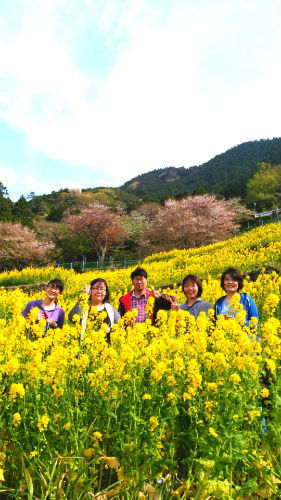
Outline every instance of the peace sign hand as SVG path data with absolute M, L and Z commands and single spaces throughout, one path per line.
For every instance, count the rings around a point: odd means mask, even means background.
M 179 305 L 178 305 L 176 297 L 174 298 L 171 297 L 167 295 L 165 296 L 166 300 L 168 300 L 171 304 L 171 310 L 176 311 L 180 310 L 179 309 Z
M 156 290 L 151 287 L 147 288 L 150 290 L 151 294 L 152 297 L 156 298 L 160 298 L 161 296 L 161 294 Z
M 82 293 L 85 294 L 85 293 L 89 295 L 90 293 L 90 286 L 87 285 L 87 283 L 84 284 L 84 289 Z

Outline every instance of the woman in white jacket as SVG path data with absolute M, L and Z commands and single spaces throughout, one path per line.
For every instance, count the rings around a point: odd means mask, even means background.
M 110 343 L 110 332 L 112 327 L 114 323 L 117 323 L 120 318 L 120 314 L 118 312 L 109 302 L 109 289 L 107 284 L 105 280 L 101 278 L 97 278 L 91 282 L 89 290 L 84 292 L 89 294 L 89 298 L 88 303 L 89 307 L 83 314 L 83 307 L 79 300 L 73 308 L 69 313 L 68 317 L 71 322 L 75 322 L 73 320 L 74 315 L 79 315 L 82 320 L 82 329 L 85 330 L 88 316 L 92 306 L 94 306 L 97 310 L 98 315 L 105 311 L 107 315 L 104 315 L 103 322 L 108 325 L 107 330 L 107 339 Z

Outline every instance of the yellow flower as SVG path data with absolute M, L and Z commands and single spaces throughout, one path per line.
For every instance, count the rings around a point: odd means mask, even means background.
M 53 384 L 53 388 L 54 394 L 55 396 L 60 397 L 64 394 L 64 389 L 61 387 L 57 387 L 54 385 Z
M 171 375 L 167 377 L 167 384 L 170 386 L 174 386 L 176 384 L 176 380 L 174 376 L 172 375 Z
M 19 413 L 15 413 L 13 416 L 13 425 L 16 427 L 20 425 L 22 418 L 21 420 L 21 415 Z
M 38 456 L 38 452 L 37 451 L 33 451 L 29 454 L 29 458 L 31 459 L 35 457 L 37 454 Z
M 152 398 L 150 394 L 146 393 L 142 396 L 143 401 L 144 400 L 151 400 Z
M 249 412 L 248 410 L 249 419 L 248 419 L 250 424 L 252 423 L 255 418 L 260 416 L 261 414 L 259 410 L 250 410 Z
M 68 423 L 64 424 L 63 428 L 66 430 L 69 430 L 71 426 L 71 423 L 70 422 L 66 422 Z
M 152 416 L 149 421 L 150 423 L 150 427 L 151 431 L 154 431 L 155 428 L 159 426 L 159 422 L 157 418 L 158 417 Z
M 273 314 L 273 313 L 277 306 L 280 300 L 279 296 L 273 293 L 272 293 L 267 296 L 263 305 L 263 311 L 268 313 L 269 314 Z
M 235 383 L 239 383 L 241 382 L 241 378 L 240 377 L 237 373 L 233 373 L 229 378 L 229 380 L 235 382 Z
M 188 400 L 192 399 L 191 395 L 189 393 L 185 392 L 184 391 L 182 398 L 183 396 L 184 403 L 187 399 Z
M 261 396 L 264 398 L 268 398 L 270 393 L 268 389 L 267 388 L 263 388 L 261 391 Z
M 75 323 L 79 323 L 81 318 L 80 317 L 78 314 L 74 314 L 72 318 L 72 322 Z
M 154 296 L 153 298 L 152 296 L 148 298 L 145 310 L 146 314 L 148 314 L 150 316 L 152 314 L 155 301 Z
M 175 394 L 171 392 L 167 395 L 167 400 L 173 402 L 171 403 L 175 403 L 177 398 Z
M 9 399 L 12 400 L 16 399 L 17 394 L 21 397 L 19 398 L 23 398 L 25 394 L 25 390 L 23 384 L 21 383 L 13 383 L 11 385 L 9 393 L 10 395 Z
M 40 432 L 42 432 L 46 429 L 47 429 L 49 421 L 50 421 L 49 417 L 46 415 L 44 415 L 38 419 L 37 426 Z
M 97 431 L 93 433 L 92 438 L 93 439 L 95 439 L 97 441 L 101 441 L 102 439 L 102 433 L 101 433 Z
M 217 437 L 218 437 L 218 435 L 214 429 L 213 427 L 209 427 L 209 432 L 212 436 Z
M 208 391 L 212 391 L 217 392 L 218 390 L 217 383 L 207 383 L 206 386 Z
M 7 362 L 3 367 L 3 372 L 7 374 L 8 376 L 12 376 L 13 375 L 19 370 L 20 364 L 17 358 L 12 358 L 7 361 Z
M 152 370 L 151 375 L 152 379 L 155 379 L 156 381 L 160 381 L 165 372 L 167 367 L 166 365 L 167 364 L 162 361 L 160 361 L 160 362 L 156 364 L 154 369 Z
M 267 365 L 268 370 L 269 370 L 274 374 L 276 370 L 276 365 L 274 361 L 275 360 L 273 360 L 269 358 L 268 358 L 265 360 Z

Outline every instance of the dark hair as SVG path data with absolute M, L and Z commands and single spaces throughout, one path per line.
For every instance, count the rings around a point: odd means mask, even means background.
M 95 284 L 98 283 L 103 283 L 105 285 L 106 291 L 105 295 L 103 299 L 102 303 L 109 302 L 110 293 L 109 290 L 107 283 L 104 279 L 100 278 L 95 278 L 90 284 L 90 289 L 92 289 Z
M 221 276 L 221 287 L 224 291 L 225 290 L 224 285 L 225 278 L 228 273 L 232 279 L 232 280 L 238 283 L 238 291 L 240 291 L 243 287 L 243 277 L 238 269 L 231 267 L 230 267 L 223 272 Z
M 147 281 L 147 272 L 145 271 L 146 270 L 140 267 L 137 267 L 131 274 L 131 280 L 133 280 L 136 276 L 140 276 L 145 278 Z
M 62 293 L 64 288 L 64 286 L 63 282 L 59 279 L 52 279 L 47 283 L 46 287 L 51 287 L 59 289 L 60 293 Z
M 191 274 L 190 274 L 186 276 L 185 276 L 182 283 L 182 290 L 184 293 L 184 287 L 187 281 L 190 281 L 196 284 L 198 288 L 197 298 L 198 297 L 200 297 L 202 293 L 202 280 L 195 275 Z

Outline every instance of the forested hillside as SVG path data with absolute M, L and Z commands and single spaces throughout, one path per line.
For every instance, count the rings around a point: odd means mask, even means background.
M 176 168 L 172 166 L 156 170 L 137 176 L 118 188 L 103 187 L 78 190 L 61 189 L 48 194 L 38 195 L 31 193 L 26 198 L 22 197 L 15 203 L 10 200 L 8 196 L 9 186 L 5 186 L 0 181 L 0 221 L 7 222 L 18 222 L 33 228 L 33 220 L 38 218 L 53 222 L 61 221 L 66 210 L 74 211 L 76 207 L 87 206 L 91 203 L 99 203 L 129 212 L 140 206 L 142 202 L 151 201 L 162 202 L 170 198 L 180 198 L 192 194 L 202 194 L 209 193 L 228 198 L 233 197 L 240 197 L 243 201 L 247 201 L 247 184 L 258 170 L 260 163 L 265 162 L 272 165 L 281 164 L 281 138 L 275 138 L 243 143 L 215 157 L 209 161 L 199 166 Z
M 226 197 L 226 198 L 238 196 L 244 199 L 246 194 L 246 185 L 258 169 L 259 163 L 264 162 L 270 163 L 276 165 L 281 162 L 281 138 L 275 138 L 271 140 L 264 140 L 247 142 L 234 147 L 199 166 L 195 166 L 188 168 L 183 167 L 179 168 L 171 167 L 156 170 L 140 175 L 125 183 L 121 188 L 141 198 L 146 201 L 157 201 L 169 198 L 181 197 L 190 194 L 195 194 L 212 193 Z
M 24 267 L 33 263 L 38 265 L 56 261 L 60 259 L 64 262 L 75 262 L 85 258 L 89 261 L 98 260 L 102 262 L 107 258 L 116 259 L 136 259 L 163 249 L 195 247 L 227 238 L 254 218 L 253 207 L 256 212 L 279 208 L 281 204 L 281 138 L 244 143 L 233 148 L 202 165 L 189 168 L 168 168 L 153 171 L 133 179 L 120 188 L 105 187 L 81 189 L 62 189 L 49 194 L 37 195 L 33 193 L 14 202 L 8 197 L 8 188 L 0 182 L 0 269 L 5 270 Z

